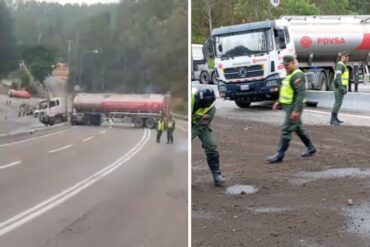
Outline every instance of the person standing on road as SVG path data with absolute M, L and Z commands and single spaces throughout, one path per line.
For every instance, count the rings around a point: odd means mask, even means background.
M 207 162 L 213 177 L 215 186 L 219 186 L 223 185 L 226 181 L 225 177 L 221 175 L 219 159 L 219 155 L 212 131 L 210 125 L 216 112 L 215 103 L 216 98 L 213 89 L 206 87 L 201 87 L 193 90 L 192 91 L 192 140 L 197 137 L 199 138 L 202 143 L 202 146 L 205 151 Z
M 169 143 L 173 144 L 174 140 L 173 133 L 175 129 L 175 121 L 172 117 L 171 115 L 170 115 L 166 123 L 167 135 L 167 143 Z
M 349 80 L 349 71 L 346 65 L 346 64 L 349 60 L 349 52 L 345 51 L 343 51 L 341 55 L 341 60 L 337 63 L 335 68 L 334 85 L 334 90 L 335 102 L 332 110 L 330 124 L 333 125 L 338 125 L 344 122 L 340 120 L 338 118 L 338 113 L 341 107 L 343 100 L 344 96 L 347 92 L 347 88 Z
M 287 76 L 283 80 L 280 87 L 279 100 L 273 104 L 273 110 L 277 110 L 281 105 L 286 114 L 285 121 L 282 129 L 282 133 L 279 146 L 275 154 L 267 158 L 269 163 L 275 163 L 282 162 L 290 143 L 292 132 L 295 132 L 300 138 L 306 147 L 305 151 L 302 155 L 303 157 L 315 155 L 316 149 L 302 127 L 301 115 L 306 102 L 305 95 L 305 75 L 297 68 L 297 64 L 294 56 L 287 55 L 282 59 L 287 72 Z
M 161 116 L 157 121 L 157 135 L 156 142 L 159 143 L 160 143 L 160 141 L 162 133 L 165 129 L 165 122 L 163 116 Z

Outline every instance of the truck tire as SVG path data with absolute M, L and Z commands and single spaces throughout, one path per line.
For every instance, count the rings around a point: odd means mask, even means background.
M 330 72 L 329 75 L 328 89 L 329 91 L 333 91 L 334 89 L 334 72 Z
M 217 79 L 217 76 L 216 71 L 213 71 L 211 75 L 211 78 L 212 84 L 216 85 L 220 84 L 219 83 Z
M 138 128 L 142 128 L 144 125 L 144 120 L 141 118 L 134 118 L 133 123 L 134 121 L 134 126 Z
M 239 98 L 235 99 L 235 103 L 238 107 L 243 108 L 249 108 L 251 106 L 251 102 L 246 101 L 242 99 L 237 99 Z
M 200 84 L 208 84 L 210 80 L 210 77 L 208 72 L 207 71 L 203 71 L 200 73 L 199 80 Z
M 156 120 L 152 118 L 147 118 L 145 121 L 145 127 L 151 129 L 155 128 L 156 124 Z
M 327 78 L 325 72 L 321 72 L 320 74 L 319 72 L 318 79 L 320 87 L 320 90 L 323 91 L 327 91 L 328 89 L 328 83 Z
M 100 126 L 102 123 L 102 119 L 100 115 L 95 115 L 92 123 L 94 126 Z

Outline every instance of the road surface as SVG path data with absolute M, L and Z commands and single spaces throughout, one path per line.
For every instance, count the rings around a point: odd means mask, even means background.
M 187 246 L 187 150 L 187 128 L 185 123 L 179 123 L 175 133 L 175 145 L 165 144 L 163 135 L 161 144 L 155 144 L 155 131 L 124 126 L 110 128 L 102 127 L 70 127 L 66 129 L 59 129 L 44 135 L 39 135 L 27 140 L 17 140 L 0 144 L 0 246 L 13 247 L 57 247 L 74 246 L 83 247 L 120 246 Z
M 310 247 L 333 246 L 337 247 L 360 246 L 369 246 L 370 232 L 369 188 L 370 166 L 369 144 L 370 132 L 370 115 L 366 113 L 341 112 L 340 117 L 345 123 L 340 126 L 329 126 L 330 112 L 324 109 L 306 108 L 303 114 L 304 125 L 319 152 L 313 157 L 301 158 L 304 147 L 297 135 L 293 137 L 283 163 L 275 165 L 268 165 L 265 158 L 274 153 L 279 141 L 280 129 L 284 116 L 283 111 L 273 112 L 270 104 L 262 104 L 246 109 L 239 109 L 233 102 L 220 100 L 216 102 L 217 114 L 212 124 L 220 154 L 221 168 L 227 179 L 226 187 L 218 188 L 213 186 L 211 176 L 207 166 L 204 153 L 198 140 L 192 140 L 192 246 L 228 246 L 279 247 L 285 246 Z

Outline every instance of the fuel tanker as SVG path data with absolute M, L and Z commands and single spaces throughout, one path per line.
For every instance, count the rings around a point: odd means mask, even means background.
M 154 128 L 157 120 L 160 116 L 170 114 L 170 95 L 150 94 L 104 94 L 80 93 L 75 96 L 73 100 L 71 122 L 74 125 L 100 125 L 104 119 L 108 120 L 134 123 L 136 127 L 141 127 Z
M 296 55 L 299 67 L 305 74 L 307 79 L 307 89 L 322 90 L 332 90 L 335 64 L 339 61 L 342 50 L 350 51 L 351 55 L 348 65 L 350 72 L 350 83 L 359 83 L 359 75 L 363 76 L 363 82 L 368 82 L 370 75 L 369 71 L 370 53 L 370 15 L 368 16 L 284 16 L 279 19 L 221 27 L 213 30 L 211 39 L 206 42 L 203 50 L 207 55 L 215 57 L 215 66 L 220 96 L 226 99 L 235 101 L 236 105 L 242 108 L 249 107 L 253 101 L 276 100 L 278 96 L 280 81 L 287 75 L 282 60 L 284 55 Z

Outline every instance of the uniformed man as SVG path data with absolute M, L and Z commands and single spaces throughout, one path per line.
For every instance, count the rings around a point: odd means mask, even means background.
M 225 177 L 221 175 L 219 159 L 219 156 L 210 124 L 212 121 L 216 111 L 215 104 L 215 94 L 212 88 L 206 87 L 200 87 L 192 90 L 192 139 L 199 137 L 201 142 L 207 158 L 207 162 L 212 174 L 214 181 L 215 186 L 222 186 L 226 181 Z
M 340 120 L 338 118 L 338 113 L 341 107 L 343 100 L 344 96 L 347 92 L 347 88 L 349 80 L 349 71 L 346 65 L 346 64 L 349 60 L 349 52 L 345 51 L 343 51 L 341 55 L 341 60 L 337 63 L 335 68 L 334 85 L 334 92 L 335 100 L 334 105 L 332 110 L 330 124 L 333 125 L 338 125 L 342 123 L 344 122 Z
M 273 106 L 273 110 L 278 110 L 280 105 L 286 113 L 285 121 L 282 129 L 282 133 L 279 146 L 275 154 L 267 158 L 269 163 L 275 163 L 282 162 L 290 142 L 292 132 L 295 132 L 300 138 L 306 147 L 305 151 L 302 155 L 303 157 L 315 155 L 316 149 L 302 127 L 301 115 L 305 104 L 305 78 L 303 73 L 297 67 L 297 63 L 294 56 L 288 55 L 283 57 L 283 62 L 288 75 L 283 80 L 281 84 L 279 99 Z
M 156 142 L 159 143 L 160 143 L 160 141 L 162 133 L 165 129 L 165 124 L 163 116 L 161 117 L 157 120 L 157 135 Z
M 174 139 L 173 137 L 173 133 L 175 129 L 175 120 L 173 119 L 171 115 L 168 118 L 167 123 L 166 121 L 167 137 L 167 143 L 169 143 L 173 144 Z

